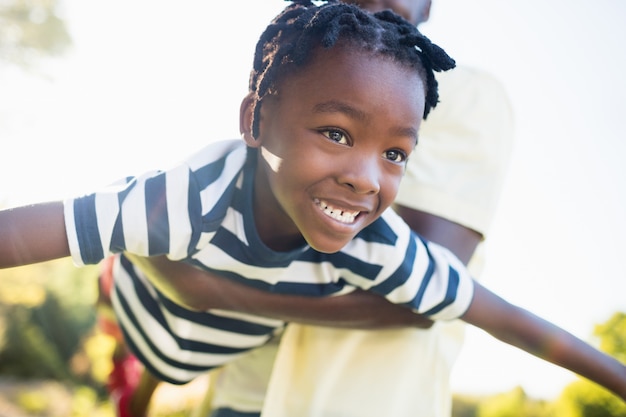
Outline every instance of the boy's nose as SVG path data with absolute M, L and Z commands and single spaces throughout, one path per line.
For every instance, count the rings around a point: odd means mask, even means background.
M 353 189 L 356 193 L 363 194 L 377 194 L 380 190 L 380 180 L 379 182 L 380 170 L 379 165 L 380 161 L 380 157 L 362 157 L 352 158 L 344 164 L 345 168 L 339 178 L 339 182 L 348 186 Z

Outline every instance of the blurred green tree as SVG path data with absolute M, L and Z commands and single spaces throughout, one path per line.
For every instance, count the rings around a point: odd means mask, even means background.
M 79 376 L 72 373 L 71 360 L 82 348 L 83 341 L 92 330 L 95 319 L 96 271 L 92 268 L 81 269 L 74 267 L 69 259 L 62 260 L 0 271 L 0 374 L 34 378 L 47 378 L 76 381 Z
M 600 341 L 600 349 L 609 354 L 615 357 L 622 362 L 626 363 L 626 312 L 617 312 L 612 315 L 607 322 L 600 324 L 595 327 L 594 334 Z
M 482 401 L 482 397 L 455 394 L 453 395 L 452 414 L 451 412 L 452 417 L 477 417 L 477 412 L 478 404 Z
M 547 417 L 551 416 L 548 403 L 542 400 L 536 400 L 528 397 L 524 390 L 520 386 L 508 392 L 485 398 L 480 402 L 477 408 L 477 417 Z
M 60 3 L 56 0 L 2 0 L 0 4 L 0 61 L 14 64 L 26 69 L 30 67 L 43 57 L 57 56 L 66 51 L 71 44 L 71 38 L 64 21 L 60 16 Z

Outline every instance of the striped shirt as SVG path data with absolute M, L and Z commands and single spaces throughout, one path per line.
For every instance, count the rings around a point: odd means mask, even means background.
M 276 252 L 265 246 L 258 236 L 254 220 L 252 199 L 256 154 L 240 140 L 213 143 L 172 169 L 127 178 L 103 190 L 64 202 L 68 238 L 73 259 L 77 265 L 93 264 L 114 253 L 128 252 L 142 256 L 167 255 L 170 259 L 183 261 L 244 284 L 275 293 L 314 296 L 342 295 L 359 288 L 376 292 L 394 303 L 405 305 L 434 319 L 453 319 L 462 315 L 469 305 L 473 292 L 473 283 L 462 263 L 447 250 L 420 238 L 390 209 L 337 253 L 320 253 L 306 246 L 287 252 Z M 153 373 L 170 383 L 185 383 L 202 373 L 266 342 L 285 323 L 276 320 L 217 310 L 201 312 L 187 310 L 161 294 L 131 262 L 121 255 L 114 266 L 115 286 L 113 301 L 117 315 L 130 347 Z

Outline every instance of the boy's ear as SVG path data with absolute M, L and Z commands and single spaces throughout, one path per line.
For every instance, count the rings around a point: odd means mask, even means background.
M 253 116 L 255 99 L 254 98 L 254 93 L 248 93 L 244 98 L 240 106 L 240 132 L 242 137 L 248 146 L 253 147 L 259 147 L 260 145 L 259 141 L 255 139 L 252 132 Z

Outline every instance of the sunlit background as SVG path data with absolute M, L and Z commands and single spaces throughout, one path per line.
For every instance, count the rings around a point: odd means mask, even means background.
M 623 42 L 626 37 L 626 3 L 616 0 L 508 0 L 435 0 L 430 21 L 421 29 L 461 63 L 481 67 L 495 74 L 508 89 L 516 116 L 516 146 L 505 189 L 487 248 L 487 267 L 482 282 L 506 298 L 545 317 L 589 341 L 595 324 L 606 321 L 613 312 L 626 309 L 626 274 L 622 265 L 626 248 L 626 142 L 623 137 L 626 105 L 626 61 Z M 168 166 L 212 140 L 238 137 L 238 108 L 246 90 L 254 44 L 266 23 L 287 4 L 280 0 L 198 1 L 108 1 L 62 0 L 60 14 L 67 24 L 73 44 L 66 54 L 25 71 L 17 66 L 0 64 L 0 205 L 5 206 L 58 198 L 87 191 L 126 175 Z M 552 397 L 574 378 L 571 374 L 505 345 L 472 328 L 454 374 L 454 390 L 466 393 L 502 392 L 520 384 L 531 396 Z

